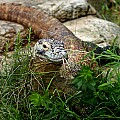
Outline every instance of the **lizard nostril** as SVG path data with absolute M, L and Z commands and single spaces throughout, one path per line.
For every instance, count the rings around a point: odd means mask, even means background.
M 44 44 L 43 47 L 46 48 L 48 47 Z

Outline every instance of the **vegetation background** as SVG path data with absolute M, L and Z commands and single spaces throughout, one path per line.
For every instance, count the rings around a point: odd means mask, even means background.
M 32 83 L 35 78 L 36 80 L 36 73 L 30 70 L 30 60 L 29 55 L 31 54 L 30 49 L 29 43 L 27 47 L 28 53 L 26 56 L 21 50 L 20 37 L 18 32 L 18 37 L 16 41 L 15 51 L 12 57 L 11 67 L 8 63 L 5 57 L 4 62 L 5 60 L 7 64 L 3 65 L 3 71 L 0 72 L 0 119 L 3 120 L 74 120 L 81 120 L 79 119 L 88 120 L 92 120 L 96 118 L 101 120 L 108 119 L 108 120 L 112 118 L 115 119 L 120 119 L 120 57 L 115 51 L 114 47 L 110 50 L 106 51 L 106 54 L 103 53 L 96 57 L 93 57 L 93 61 L 94 60 L 105 57 L 110 60 L 113 59 L 110 63 L 103 65 L 105 66 L 100 66 L 97 70 L 93 70 L 87 66 L 83 66 L 78 75 L 74 78 L 72 83 L 76 90 L 77 91 L 73 95 L 69 95 L 61 96 L 59 91 L 56 89 L 51 95 L 49 92 L 50 83 L 44 90 L 44 94 L 40 94 L 37 90 L 35 92 L 32 88 Z M 101 10 L 100 15 L 105 19 L 111 20 L 119 25 L 120 25 L 120 2 L 116 0 L 116 3 L 112 6 L 110 8 L 108 4 L 102 5 L 98 5 Z M 28 43 L 30 40 L 31 30 L 28 36 Z M 6 50 L 5 54 L 7 55 L 7 50 L 8 46 L 6 44 Z M 93 54 L 92 50 L 90 53 Z M 111 12 L 113 13 L 111 17 Z

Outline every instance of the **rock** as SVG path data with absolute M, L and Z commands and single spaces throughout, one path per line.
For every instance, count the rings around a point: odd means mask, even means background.
M 41 0 L 43 1 L 35 0 L 34 1 L 28 0 L 27 1 L 21 0 L 2 0 L 4 1 L 0 1 L 0 3 L 14 3 L 12 2 L 19 4 L 17 3 L 23 4 L 25 5 L 34 7 L 38 9 L 43 10 L 52 15 L 58 19 L 62 22 L 73 19 L 92 14 L 92 15 L 96 15 L 96 10 L 85 0 L 59 0 L 61 1 L 57 0 Z
M 8 43 L 9 47 L 8 48 L 9 50 L 13 50 L 13 46 L 15 41 L 17 37 L 17 34 L 20 30 L 21 34 L 21 37 L 24 38 L 26 37 L 27 32 L 25 28 L 21 25 L 11 22 L 7 21 L 2 21 L 1 19 L 0 24 L 0 44 L 1 42 L 0 47 L 0 53 L 4 51 L 6 49 L 5 46 L 6 48 L 6 43 Z
M 38 6 L 44 10 L 49 11 L 50 15 L 51 14 L 62 22 L 66 22 L 65 21 L 81 17 L 82 16 L 86 16 L 90 14 L 91 14 L 95 15 L 96 13 L 95 9 L 88 3 L 87 4 L 86 0 L 68 0 L 70 1 L 66 0 L 57 1 L 55 0 L 49 0 L 51 1 L 47 1 L 43 4 L 38 4 Z M 47 4 L 47 8 L 46 6 Z
M 69 21 L 64 23 L 65 26 L 69 29 L 79 38 L 83 41 L 89 41 L 99 45 L 99 46 L 103 46 L 110 45 L 113 41 L 114 40 L 116 39 L 116 43 L 120 48 L 120 26 L 117 25 L 111 22 L 98 18 L 91 16 L 86 16 L 88 17 L 83 17 L 78 19 Z

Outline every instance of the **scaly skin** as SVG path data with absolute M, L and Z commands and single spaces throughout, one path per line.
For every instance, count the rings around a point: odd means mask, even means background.
M 68 49 L 84 50 L 81 40 L 79 39 L 69 30 L 60 22 L 55 18 L 52 17 L 45 13 L 41 11 L 39 11 L 34 8 L 28 7 L 18 4 L 9 4 L 3 3 L 5 4 L 0 4 L 0 18 L 1 20 L 5 20 L 15 22 L 23 25 L 27 27 L 31 27 L 36 35 L 40 38 L 53 38 L 57 40 L 63 41 L 65 45 L 65 48 Z

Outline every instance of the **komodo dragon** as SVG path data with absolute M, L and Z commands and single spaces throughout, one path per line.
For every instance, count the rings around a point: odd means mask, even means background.
M 26 27 L 31 27 L 35 35 L 43 39 L 41 39 L 35 44 L 34 51 L 35 56 L 37 56 L 43 60 L 39 59 L 38 59 L 34 61 L 33 62 L 31 66 L 35 66 L 33 68 L 39 67 L 38 63 L 40 63 L 40 69 L 37 69 L 37 72 L 45 72 L 59 70 L 63 72 L 60 72 L 65 79 L 59 80 L 55 82 L 55 86 L 57 86 L 57 88 L 62 88 L 62 90 L 67 88 L 67 83 L 71 83 L 67 81 L 64 80 L 69 79 L 71 79 L 81 67 L 80 62 L 81 59 L 88 53 L 83 46 L 84 46 L 84 42 L 83 42 L 78 38 L 58 20 L 47 14 L 34 8 L 13 3 L 12 4 L 8 4 L 4 3 L 5 4 L 0 4 L 0 19 L 10 21 L 24 25 Z M 91 64 L 91 60 L 87 57 L 83 63 L 84 64 L 90 65 Z M 62 65 L 62 61 L 67 61 L 67 66 L 66 64 Z M 45 61 L 50 61 L 51 64 L 52 61 L 52 65 L 47 62 Z M 50 79 L 46 82 L 44 83 L 49 83 Z M 91 44 L 95 47 L 97 45 Z M 44 64 L 41 65 L 42 61 Z M 47 66 L 50 65 L 49 67 Z

